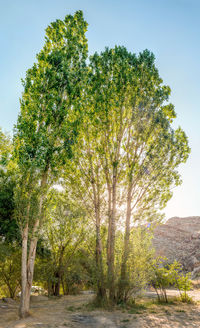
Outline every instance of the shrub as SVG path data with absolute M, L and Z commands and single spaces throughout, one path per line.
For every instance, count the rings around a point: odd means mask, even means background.
M 186 302 L 188 302 L 189 298 L 188 294 L 187 293 L 191 288 L 191 284 L 190 275 L 189 273 L 185 275 L 183 274 L 181 265 L 179 262 L 175 261 L 171 264 L 166 264 L 165 266 L 166 260 L 166 258 L 158 258 L 153 262 L 152 269 L 152 277 L 151 284 L 152 286 L 155 290 L 157 294 L 158 300 L 159 302 L 163 301 L 167 303 L 168 301 L 166 290 L 168 288 L 171 286 L 174 286 L 179 290 L 180 296 L 181 301 Z

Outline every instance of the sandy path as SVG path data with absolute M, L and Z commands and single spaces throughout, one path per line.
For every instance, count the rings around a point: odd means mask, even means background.
M 133 311 L 118 310 L 111 312 L 98 310 L 92 311 L 88 311 L 84 306 L 88 301 L 92 299 L 93 295 L 80 295 L 76 296 L 66 296 L 59 299 L 46 299 L 40 300 L 36 297 L 31 304 L 31 317 L 18 321 L 17 316 L 18 304 L 0 304 L 0 328 L 67 328 L 137 328 L 158 328 L 162 327 L 166 328 L 170 327 L 174 328 L 191 327 L 200 327 L 200 305 L 193 305 L 181 304 L 174 306 L 166 305 L 168 306 L 153 306 L 145 310 Z M 200 292 L 195 292 L 196 297 L 200 300 Z

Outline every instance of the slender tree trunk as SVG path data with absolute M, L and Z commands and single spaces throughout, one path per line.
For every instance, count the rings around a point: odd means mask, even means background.
M 21 301 L 19 310 L 19 314 L 21 318 L 27 317 L 29 315 L 30 303 L 30 299 L 32 283 L 33 281 L 34 267 L 36 252 L 38 238 L 37 234 L 40 223 L 44 199 L 44 190 L 47 180 L 48 168 L 43 174 L 41 181 L 41 188 L 42 194 L 40 198 L 38 213 L 38 217 L 35 222 L 32 232 L 32 236 L 30 244 L 28 260 L 27 262 L 28 231 L 28 223 L 23 232 L 22 251 L 22 280 Z M 28 211 L 29 213 L 30 204 Z
M 66 245 L 65 246 L 61 246 L 60 250 L 59 261 L 58 268 L 55 274 L 56 279 L 57 277 L 57 282 L 55 284 L 55 291 L 54 295 L 56 296 L 60 296 L 60 286 L 63 280 L 62 278 L 63 276 L 63 258 Z M 63 288 L 63 292 L 64 294 L 64 290 Z
M 111 302 L 114 302 L 115 298 L 115 275 L 114 270 L 115 250 L 115 240 L 116 220 L 116 177 L 117 171 L 115 167 L 114 170 L 113 178 L 112 195 L 112 206 L 111 215 L 109 219 L 109 225 L 110 227 L 108 243 L 108 278 L 109 294 L 109 298 Z
M 102 260 L 102 247 L 100 231 L 100 224 L 99 219 L 97 219 L 96 226 L 96 256 L 97 274 L 97 289 L 98 287 L 97 294 L 97 298 L 104 299 L 106 296 L 106 291 L 104 283 L 103 263 Z
M 67 295 L 66 292 L 64 279 L 63 274 L 61 280 L 63 292 L 64 295 Z
M 109 183 L 107 183 L 108 193 L 108 229 L 107 246 L 107 267 L 110 259 L 110 244 L 111 228 L 111 189 Z
M 22 237 L 22 249 L 21 268 L 21 294 L 19 312 L 19 316 L 22 318 L 26 317 L 29 314 L 27 313 L 26 312 L 26 294 L 27 276 L 27 254 L 28 236 L 28 223 L 26 223 L 24 230 L 23 228 Z
M 55 275 L 55 277 L 57 280 L 55 284 L 55 287 L 54 296 L 59 296 L 60 294 L 60 286 L 61 278 L 61 274 L 58 270 Z
M 97 277 L 97 298 L 101 299 L 101 300 L 106 298 L 106 291 L 104 281 L 103 263 L 102 256 L 102 244 L 101 240 L 100 219 L 100 205 L 99 194 L 95 192 L 94 194 L 95 196 L 95 205 L 96 225 L 96 257 Z
M 97 279 L 97 297 L 101 300 L 106 298 L 106 290 L 104 282 L 103 262 L 102 257 L 102 248 L 101 235 L 101 231 L 100 226 L 101 228 L 100 209 L 100 191 L 98 172 L 96 178 L 96 183 L 95 181 L 94 172 L 92 162 L 90 157 L 90 164 L 92 172 L 92 187 L 93 191 L 95 215 L 96 227 L 96 259 Z
M 128 187 L 127 201 L 126 218 L 125 227 L 124 246 L 122 259 L 121 268 L 121 274 L 118 289 L 118 301 L 125 301 L 126 297 L 126 287 L 127 287 L 129 283 L 129 279 L 127 271 L 127 262 L 129 255 L 130 248 L 129 250 L 130 244 L 130 229 L 131 209 L 131 194 L 132 190 L 131 185 L 130 183 Z
M 28 261 L 27 266 L 27 276 L 26 295 L 25 310 L 28 314 L 30 306 L 30 301 L 31 291 L 33 279 L 34 269 L 34 265 L 36 253 L 36 250 L 38 238 L 37 236 L 34 237 L 35 233 L 36 235 L 38 230 L 39 224 L 39 219 L 37 219 L 34 226 L 33 231 L 33 236 L 31 240 L 29 251 Z
M 53 285 L 51 281 L 49 279 L 48 282 L 48 297 L 52 296 L 53 294 Z

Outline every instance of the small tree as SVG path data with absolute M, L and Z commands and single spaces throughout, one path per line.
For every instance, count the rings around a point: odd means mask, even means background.
M 127 302 L 129 299 L 137 297 L 148 284 L 150 280 L 152 272 L 152 268 L 151 264 L 153 260 L 154 254 L 155 252 L 152 246 L 152 233 L 144 227 L 136 227 L 131 229 L 130 236 L 130 255 L 128 259 L 127 265 L 128 269 L 128 280 L 120 281 L 120 284 L 123 284 L 123 295 L 120 293 L 123 297 L 118 302 Z M 119 247 L 119 252 L 118 256 L 116 256 L 119 262 L 117 266 L 118 268 L 117 276 L 121 279 L 120 275 L 121 263 L 121 254 L 123 251 L 123 234 L 121 240 Z M 116 240 L 118 246 L 118 237 Z
M 166 289 L 170 287 L 171 286 L 176 286 L 180 293 L 180 297 L 183 302 L 187 301 L 188 299 L 187 291 L 191 290 L 191 285 L 190 274 L 188 274 L 184 275 L 181 271 L 182 269 L 181 264 L 176 261 L 175 261 L 171 264 L 164 265 L 166 260 L 167 259 L 163 259 L 159 258 L 155 260 L 154 260 L 152 268 L 152 277 L 151 284 L 155 290 L 159 301 L 163 301 L 167 303 L 168 301 Z
M 60 296 L 60 286 L 62 285 L 64 293 L 65 292 L 64 281 L 65 272 L 67 271 L 78 249 L 80 249 L 83 241 L 87 236 L 86 230 L 87 224 L 87 218 L 82 209 L 76 205 L 76 207 L 72 206 L 71 202 L 64 193 L 53 191 L 49 194 L 49 199 L 46 205 L 46 216 L 47 218 L 43 226 L 43 236 L 45 244 L 49 252 L 49 256 L 47 266 L 50 274 L 47 275 L 49 279 L 49 287 L 48 289 L 50 293 L 56 296 Z
M 179 290 L 180 296 L 181 301 L 186 302 L 190 300 L 190 298 L 187 293 L 191 288 L 192 286 L 192 282 L 190 278 L 191 278 L 191 273 L 186 273 L 185 275 L 182 271 L 182 266 L 177 261 L 173 261 L 175 262 L 171 264 L 171 268 L 173 283 L 175 287 Z

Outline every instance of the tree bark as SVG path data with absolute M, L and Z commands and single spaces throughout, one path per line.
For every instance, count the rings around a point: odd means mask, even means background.
M 115 240 L 116 220 L 116 191 L 117 177 L 116 179 L 117 173 L 117 168 L 113 167 L 113 174 L 112 195 L 112 201 L 111 206 L 112 204 L 111 216 L 109 217 L 109 221 L 108 242 L 108 257 L 107 261 L 108 265 L 108 278 L 109 294 L 109 298 L 111 302 L 114 302 L 115 298 L 115 277 L 114 270 L 115 250 Z
M 19 316 L 22 318 L 26 317 L 28 315 L 26 312 L 26 294 L 27 276 L 27 254 L 28 236 L 28 222 L 27 222 L 24 229 L 23 228 L 22 237 L 22 249 L 21 268 L 21 294 L 19 312 Z
M 54 297 L 55 296 L 60 296 L 60 289 L 61 275 L 59 271 L 57 273 L 56 271 L 55 277 L 57 280 L 55 283 Z
M 28 262 L 27 259 L 28 235 L 28 223 L 23 231 L 22 250 L 22 271 L 21 278 L 22 280 L 21 299 L 19 311 L 19 316 L 22 318 L 29 316 L 30 302 L 31 290 L 33 279 L 34 267 L 38 237 L 37 234 L 40 223 L 44 199 L 44 189 L 47 182 L 48 168 L 43 174 L 41 181 L 41 188 L 42 194 L 40 198 L 38 213 L 38 216 L 33 227 L 32 234 L 29 251 Z
M 122 259 L 121 268 L 121 274 L 119 283 L 118 288 L 118 301 L 125 301 L 126 299 L 126 287 L 127 287 L 129 283 L 129 279 L 127 271 L 127 262 L 129 255 L 130 249 L 130 229 L 131 209 L 131 194 L 132 190 L 131 185 L 130 183 L 128 187 L 127 201 L 126 218 L 125 227 L 124 246 Z
M 26 297 L 25 310 L 28 314 L 30 306 L 30 301 L 31 291 L 33 279 L 34 269 L 34 265 L 36 253 L 36 249 L 37 245 L 38 237 L 34 237 L 31 241 L 30 245 L 28 261 L 27 266 L 27 278 L 26 293 Z M 39 220 L 38 218 L 34 226 L 34 233 L 38 233 L 37 232 L 39 225 Z
M 108 229 L 107 246 L 107 267 L 110 259 L 110 244 L 111 228 L 111 189 L 109 184 L 107 181 L 108 197 Z
M 90 153 L 89 152 L 89 157 L 91 172 L 92 173 L 91 180 L 92 187 L 93 193 L 93 201 L 95 213 L 96 234 L 96 260 L 97 280 L 97 297 L 101 300 L 105 299 L 106 297 L 106 290 L 104 282 L 103 262 L 102 257 L 102 252 L 101 231 L 101 227 L 100 208 L 101 204 L 100 199 L 100 195 L 99 174 L 99 166 L 97 169 L 96 180 L 95 177 L 94 170 L 92 161 Z
M 102 252 L 102 247 L 100 231 L 100 224 L 99 219 L 97 219 L 96 226 L 96 256 L 97 274 L 97 298 L 104 299 L 106 296 L 106 290 L 104 284 L 104 275 L 103 271 Z

